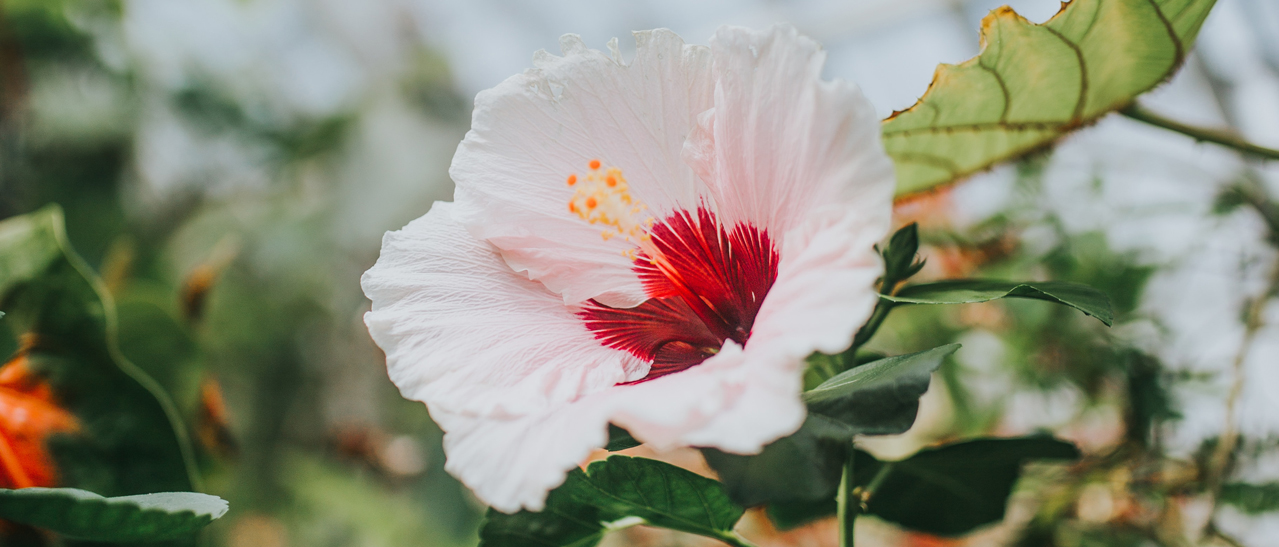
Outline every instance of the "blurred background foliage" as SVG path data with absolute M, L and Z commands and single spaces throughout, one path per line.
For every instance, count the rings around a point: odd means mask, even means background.
M 631 29 L 669 26 L 698 43 L 722 22 L 761 26 L 789 19 L 831 51 L 827 75 L 857 80 L 884 116 L 921 95 L 937 62 L 958 62 L 976 53 L 976 21 L 999 2 L 975 0 L 598 3 L 398 0 L 4 0 L 0 5 L 0 218 L 24 214 L 54 202 L 64 208 L 69 242 L 102 279 L 118 308 L 120 350 L 167 391 L 191 434 L 204 490 L 228 499 L 233 511 L 206 531 L 205 544 L 235 546 L 473 546 L 483 507 L 443 469 L 441 434 L 420 404 L 400 399 L 360 319 L 367 306 L 357 280 L 377 257 L 380 238 L 452 194 L 446 165 L 469 124 L 470 96 L 528 65 L 528 55 L 573 31 L 597 46 Z M 898 224 L 918 221 L 928 264 L 920 278 L 983 277 L 1077 281 L 1102 289 L 1116 304 L 1113 330 L 1064 307 L 1022 300 L 896 311 L 869 349 L 901 354 L 957 341 L 965 346 L 940 369 L 910 433 L 867 441 L 864 448 L 884 458 L 903 457 L 938 441 L 1049 430 L 1080 445 L 1087 456 L 1079 465 L 1034 468 L 1014 496 L 1006 522 L 963 538 L 937 539 L 867 519 L 858 522 L 864 545 L 1279 545 L 1279 368 L 1279 328 L 1270 327 L 1279 218 L 1269 196 L 1279 185 L 1279 168 L 1113 116 L 1039 156 L 983 174 L 954 188 L 898 204 Z M 1261 144 L 1279 145 L 1279 10 L 1267 0 L 1221 0 L 1184 72 L 1149 98 L 1149 105 L 1183 121 L 1234 127 Z M 742 531 L 765 545 L 834 545 L 832 520 L 781 533 L 753 510 Z M 605 540 L 610 545 L 695 545 L 704 541 L 670 532 L 633 529 Z M 1057 11 L 1056 1 L 1025 0 L 1013 6 L 1037 22 Z M 701 459 L 691 452 L 660 456 L 703 472 Z M 6 527 L 10 540 L 52 541 Z

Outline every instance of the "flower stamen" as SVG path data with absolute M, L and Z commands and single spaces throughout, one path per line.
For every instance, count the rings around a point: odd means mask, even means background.
M 605 242 L 617 236 L 634 243 L 638 246 L 622 252 L 628 259 L 635 260 L 638 256 L 638 252 L 642 251 L 650 257 L 660 257 L 656 247 L 652 244 L 649 230 L 655 222 L 654 218 L 645 214 L 648 206 L 633 197 L 629 190 L 629 185 L 620 168 L 613 166 L 605 168 L 599 159 L 589 161 L 589 171 L 583 175 L 572 174 L 567 177 L 567 185 L 575 189 L 568 205 L 569 211 L 593 225 L 600 224 L 607 227 L 600 233 Z

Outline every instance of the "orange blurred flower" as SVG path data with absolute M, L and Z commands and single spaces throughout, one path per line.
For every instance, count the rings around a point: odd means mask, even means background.
M 76 431 L 80 427 L 75 416 L 57 404 L 49 384 L 30 370 L 26 352 L 22 351 L 0 369 L 0 487 L 7 488 L 46 487 L 55 485 L 57 481 L 56 468 L 46 446 L 46 440 L 51 434 Z

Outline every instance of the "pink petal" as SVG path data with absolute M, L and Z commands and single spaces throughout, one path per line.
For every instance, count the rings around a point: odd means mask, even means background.
M 623 65 L 615 47 L 612 56 L 586 48 L 574 34 L 562 38 L 563 58 L 540 52 L 535 57 L 535 67 L 477 95 L 472 128 L 456 153 L 450 172 L 457 185 L 458 218 L 472 234 L 497 246 L 511 267 L 544 284 L 570 304 L 594 298 L 614 306 L 634 306 L 645 298 L 624 251 L 634 246 L 618 238 L 604 242 L 600 227 L 587 224 L 566 209 L 572 192 L 565 182 L 568 175 L 584 173 L 592 158 L 622 169 L 636 197 L 659 216 L 678 206 L 695 207 L 700 187 L 691 169 L 681 159 L 680 150 L 697 114 L 711 106 L 712 87 L 710 53 L 705 46 L 688 46 L 670 30 L 636 32 L 637 54 L 633 62 Z
M 893 179 L 892 165 L 880 143 L 880 126 L 873 108 L 855 85 L 839 80 L 823 81 L 820 76 L 825 54 L 816 43 L 785 24 L 761 32 L 735 27 L 721 27 L 711 42 L 716 82 L 713 113 L 703 114 L 685 149 L 686 159 L 711 187 L 721 218 L 728 224 L 744 220 L 779 235 L 806 222 L 823 223 L 853 210 L 866 217 L 867 224 L 882 223 L 886 229 L 890 212 L 884 201 L 891 198 Z
M 450 203 L 436 203 L 429 213 L 399 231 L 386 233 L 379 262 L 362 277 L 362 285 L 374 308 L 364 318 L 374 339 L 386 353 L 389 375 L 405 397 L 426 402 L 433 412 L 483 417 L 524 416 L 643 375 L 648 367 L 623 352 L 603 347 L 558 296 L 508 268 L 491 246 L 472 237 L 452 218 L 456 207 Z

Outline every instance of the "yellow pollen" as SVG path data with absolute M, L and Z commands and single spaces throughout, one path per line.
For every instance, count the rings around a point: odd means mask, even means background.
M 618 167 L 604 168 L 599 160 L 590 160 L 590 171 L 582 175 L 572 174 L 567 178 L 569 186 L 574 187 L 574 194 L 569 203 L 569 211 L 591 224 L 604 226 L 601 236 L 606 242 L 617 236 L 638 246 L 627 250 L 623 254 L 632 261 L 636 259 L 641 249 L 652 258 L 659 254 L 648 231 L 655 221 L 652 217 L 643 214 L 648 208 L 632 196 L 626 179 Z

